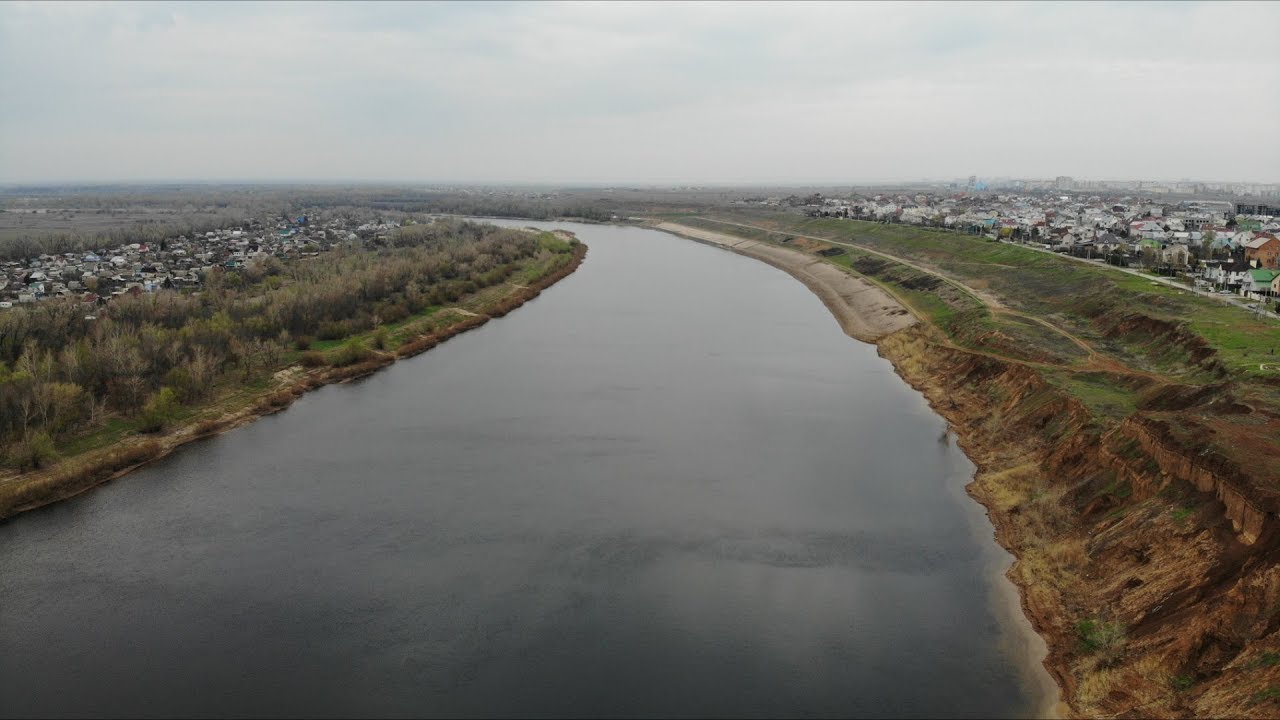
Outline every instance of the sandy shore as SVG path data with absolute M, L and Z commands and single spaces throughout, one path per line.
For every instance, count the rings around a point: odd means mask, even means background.
M 889 294 L 875 285 L 811 255 L 779 246 L 669 222 L 657 224 L 658 229 L 698 241 L 719 246 L 763 261 L 782 269 L 800 280 L 818 296 L 835 316 L 845 333 L 857 339 L 871 343 L 917 322 L 916 318 Z
M 1049 651 L 1046 640 L 1033 627 L 1018 587 L 1009 576 L 1007 567 L 993 568 L 991 574 L 994 611 L 1009 629 L 1002 641 L 1010 655 L 1019 660 L 1025 684 L 1037 700 L 1031 717 L 1055 720 L 1072 716 L 1070 709 L 1062 699 L 1062 691 L 1044 664 Z

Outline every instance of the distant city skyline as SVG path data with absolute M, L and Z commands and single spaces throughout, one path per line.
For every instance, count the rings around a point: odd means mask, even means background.
M 602 184 L 793 184 L 907 182 L 923 178 L 1014 177 L 1148 178 L 1157 183 L 1199 177 L 1242 183 L 1280 183 L 1280 95 L 1258 91 L 1259 80 L 1280 77 L 1280 44 L 1250 41 L 1240 28 L 1280 28 L 1280 3 L 856 3 L 820 4 L 588 3 L 8 3 L 0 3 L 0 75 L 7 97 L 0 109 L 0 183 L 188 180 Z

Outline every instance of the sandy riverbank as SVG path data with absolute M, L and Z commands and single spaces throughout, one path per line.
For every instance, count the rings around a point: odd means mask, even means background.
M 656 224 L 658 229 L 690 239 L 719 246 L 766 262 L 787 272 L 802 282 L 821 298 L 849 336 L 873 344 L 917 323 L 917 318 L 885 291 L 869 282 L 802 251 L 669 222 Z M 992 568 L 993 610 L 1011 629 L 1004 641 L 1008 651 L 1025 669 L 1024 683 L 1036 699 L 1034 716 L 1048 718 L 1069 716 L 1071 709 L 1062 701 L 1061 688 L 1044 665 L 1048 652 L 1046 640 L 1035 630 L 1024 596 L 1025 589 L 1013 582 L 1006 567 Z M 974 493 L 975 488 L 972 483 L 968 489 L 970 495 L 987 509 L 987 517 L 996 527 L 997 542 L 1008 549 L 1008 537 L 1000 538 L 1000 524 L 991 515 L 991 505 Z M 960 447 L 973 457 L 964 443 Z
M 916 318 L 884 290 L 865 280 L 845 272 L 811 255 L 770 244 L 668 222 L 657 224 L 658 229 L 690 239 L 726 248 L 738 253 L 764 261 L 789 273 L 801 281 L 823 301 L 849 336 L 872 344 L 897 331 L 915 324 Z

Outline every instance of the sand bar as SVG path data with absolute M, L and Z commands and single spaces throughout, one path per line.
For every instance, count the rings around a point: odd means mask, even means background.
M 691 239 L 719 246 L 766 262 L 787 272 L 801 281 L 822 300 L 838 321 L 845 333 L 857 339 L 871 343 L 917 322 L 916 318 L 894 298 L 874 284 L 802 251 L 670 222 L 661 222 L 655 228 Z

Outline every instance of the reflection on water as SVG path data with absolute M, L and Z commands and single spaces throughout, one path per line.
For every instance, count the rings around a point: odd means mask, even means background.
M 354 385 L 323 388 L 281 414 L 195 446 L 113 485 L 0 526 L 0 715 L 456 715 L 981 716 L 1026 714 L 1032 701 L 992 605 L 991 577 L 1006 557 L 991 542 L 980 511 L 961 491 L 973 467 L 949 442 L 940 441 L 941 421 L 870 347 L 846 338 L 818 300 L 786 274 L 745 258 L 641 229 L 575 226 L 591 249 L 582 269 L 519 311 Z

